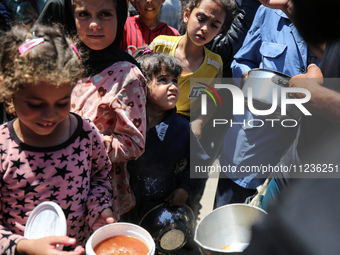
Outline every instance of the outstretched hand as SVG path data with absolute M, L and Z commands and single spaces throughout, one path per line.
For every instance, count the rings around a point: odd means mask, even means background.
M 44 254 L 45 255 L 79 255 L 84 254 L 85 250 L 82 246 L 78 246 L 72 251 L 60 251 L 57 249 L 58 245 L 62 245 L 67 246 L 76 244 L 76 239 L 65 236 L 49 236 L 44 238 L 36 239 L 23 239 L 19 241 L 16 250 L 16 254 L 21 255 L 21 254 L 38 255 Z

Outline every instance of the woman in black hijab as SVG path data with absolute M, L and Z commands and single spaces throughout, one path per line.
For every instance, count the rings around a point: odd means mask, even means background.
M 146 114 L 145 110 L 146 94 L 145 80 L 134 59 L 128 54 L 120 50 L 119 46 L 122 36 L 127 15 L 127 4 L 126 0 L 75 0 L 71 4 L 71 0 L 48 0 L 45 5 L 37 22 L 46 24 L 61 23 L 70 35 L 78 35 L 82 40 L 81 29 L 87 31 L 91 34 L 100 34 L 104 37 L 112 37 L 113 42 L 104 49 L 97 50 L 91 49 L 91 43 L 86 42 L 86 36 L 80 47 L 87 51 L 87 57 L 83 59 L 86 70 L 85 78 L 81 79 L 73 91 L 71 102 L 71 111 L 75 112 L 92 120 L 102 134 L 108 154 L 113 166 L 111 172 L 113 191 L 113 212 L 117 221 L 121 214 L 130 210 L 135 205 L 135 200 L 129 185 L 129 175 L 126 169 L 127 162 L 132 159 L 136 159 L 144 152 L 146 127 Z M 109 29 L 104 30 L 105 17 L 111 16 L 115 18 L 110 24 Z M 91 23 L 86 21 L 87 25 L 80 25 L 84 16 L 97 21 Z M 106 5 L 114 11 L 106 16 Z M 117 26 L 115 39 L 113 33 L 115 26 Z M 96 23 L 96 28 L 91 32 L 92 26 Z M 97 2 L 99 7 L 95 6 Z

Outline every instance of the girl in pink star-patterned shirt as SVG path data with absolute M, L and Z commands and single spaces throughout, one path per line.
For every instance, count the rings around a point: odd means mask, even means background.
M 82 73 L 78 50 L 65 38 L 60 30 L 36 25 L 28 32 L 24 27 L 16 27 L 1 40 L 0 68 L 1 72 L 1 98 L 7 105 L 7 109 L 18 118 L 0 126 L 0 254 L 65 254 L 65 250 L 70 254 L 79 255 L 84 253 L 83 247 L 91 232 L 103 225 L 114 221 L 112 209 L 112 189 L 108 175 L 111 165 L 104 144 L 102 136 L 92 122 L 70 112 L 70 100 L 72 90 Z M 32 210 L 43 201 L 55 201 L 63 210 L 66 218 L 68 236 L 54 236 L 28 240 L 23 237 L 26 222 Z M 56 244 L 64 244 L 64 252 L 57 250 Z

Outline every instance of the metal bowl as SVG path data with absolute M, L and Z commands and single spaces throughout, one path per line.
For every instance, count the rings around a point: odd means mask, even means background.
M 231 204 L 217 208 L 204 217 L 198 224 L 196 228 L 194 239 L 199 248 L 202 255 L 219 255 L 223 254 L 234 255 L 241 254 L 243 250 L 247 247 L 251 237 L 251 226 L 260 220 L 266 215 L 265 211 L 259 208 L 245 204 Z M 225 247 L 229 247 L 229 250 L 221 250 Z
M 156 251 L 163 253 L 168 253 L 173 252 L 181 248 L 185 245 L 188 240 L 193 234 L 195 223 L 195 217 L 193 212 L 190 207 L 186 205 L 179 207 L 166 207 L 164 203 L 163 203 L 155 207 L 145 214 L 141 221 L 139 225 L 145 229 L 150 233 L 154 240 L 156 247 Z
M 279 119 L 290 118 L 299 121 L 302 115 L 301 111 L 293 104 L 287 104 L 286 115 L 281 115 L 281 87 L 289 87 L 289 81 L 291 77 L 279 72 L 271 70 L 265 69 L 256 68 L 249 71 L 248 73 L 248 77 L 243 86 L 242 91 L 244 92 L 245 98 L 246 108 L 248 105 L 248 92 L 249 88 L 252 88 L 252 99 L 255 109 L 260 110 L 266 110 L 270 109 L 273 103 L 273 89 L 276 88 L 277 90 L 277 107 L 275 111 L 270 115 Z

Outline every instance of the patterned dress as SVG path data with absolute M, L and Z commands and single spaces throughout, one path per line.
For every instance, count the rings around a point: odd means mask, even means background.
M 114 201 L 113 202 L 113 208 L 116 220 L 119 220 L 121 214 L 130 210 L 135 204 L 135 199 L 131 191 L 129 183 L 129 175 L 127 169 L 127 162 L 132 159 L 136 159 L 144 153 L 146 126 L 146 112 L 145 108 L 146 98 L 146 86 L 144 77 L 139 69 L 134 65 L 129 62 L 117 62 L 94 76 L 82 79 L 78 85 L 74 88 L 71 100 L 71 110 L 92 120 L 104 137 L 104 141 L 112 164 L 112 171 L 111 171 Z

